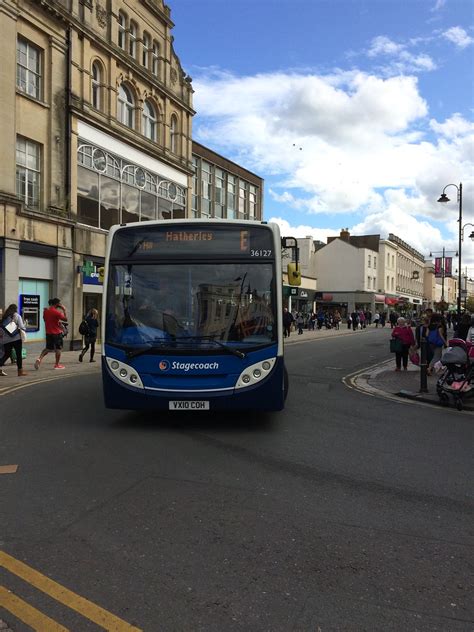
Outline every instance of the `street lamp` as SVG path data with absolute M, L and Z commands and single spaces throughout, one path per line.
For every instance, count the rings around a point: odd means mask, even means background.
M 458 286 L 457 309 L 457 318 L 459 323 L 461 315 L 461 287 L 462 279 L 461 266 L 462 244 L 463 231 L 462 222 L 462 183 L 458 185 L 452 183 L 445 186 L 439 199 L 438 202 L 445 203 L 450 201 L 445 192 L 448 187 L 453 186 L 457 189 L 457 199 L 459 206 L 459 215 L 458 219 L 459 225 L 459 235 L 458 258 Z
M 467 223 L 463 225 L 461 232 L 461 240 L 464 241 L 464 229 L 468 226 L 474 226 L 474 224 L 470 223 Z M 469 238 L 470 239 L 473 241 L 474 241 L 474 231 L 471 231 Z

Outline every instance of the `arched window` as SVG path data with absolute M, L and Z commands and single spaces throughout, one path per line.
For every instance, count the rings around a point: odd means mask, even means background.
M 153 74 L 157 77 L 159 76 L 159 45 L 155 40 L 153 43 L 151 58 L 152 56 L 151 70 Z
M 152 140 L 156 142 L 157 138 L 157 118 L 156 111 L 152 103 L 148 100 L 145 100 L 142 118 L 143 122 L 143 135 Z
M 125 13 L 119 12 L 118 17 L 118 46 L 125 50 L 126 44 L 126 18 Z
M 142 65 L 146 68 L 150 67 L 149 66 L 149 62 L 150 42 L 150 36 L 146 33 L 143 34 L 142 53 Z
M 170 130 L 170 148 L 172 153 L 178 153 L 178 121 L 176 115 L 173 114 L 171 117 Z
M 95 60 L 92 65 L 92 103 L 93 107 L 99 110 L 102 108 L 102 100 L 101 96 L 102 86 L 102 73 L 100 64 Z
M 131 128 L 134 128 L 134 107 L 135 107 L 133 95 L 128 87 L 122 84 L 119 88 L 118 99 L 118 120 L 123 124 Z
M 136 58 L 136 53 L 137 31 L 137 24 L 132 21 L 130 22 L 129 35 L 129 53 L 132 57 Z

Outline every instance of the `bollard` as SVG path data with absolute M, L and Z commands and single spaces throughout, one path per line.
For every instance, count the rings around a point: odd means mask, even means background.
M 428 366 L 427 357 L 428 355 L 427 350 L 428 346 L 428 342 L 425 336 L 421 336 L 420 341 L 420 352 L 421 350 L 420 359 L 420 393 L 428 393 L 427 378 L 427 370 Z

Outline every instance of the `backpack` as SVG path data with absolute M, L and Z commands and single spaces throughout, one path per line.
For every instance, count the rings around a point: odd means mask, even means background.
M 429 331 L 428 338 L 428 342 L 433 345 L 437 347 L 441 347 L 445 344 L 444 343 L 440 335 L 439 336 L 438 328 Z
M 89 326 L 86 320 L 85 319 L 81 321 L 81 322 L 78 330 L 80 335 L 83 336 L 87 336 L 89 333 Z

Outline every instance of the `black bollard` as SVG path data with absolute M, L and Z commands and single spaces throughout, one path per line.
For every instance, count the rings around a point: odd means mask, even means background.
M 428 393 L 427 378 L 427 373 L 428 363 L 427 358 L 428 354 L 427 352 L 428 346 L 428 342 L 425 336 L 421 336 L 420 341 L 420 349 L 421 353 L 420 362 L 420 393 Z

